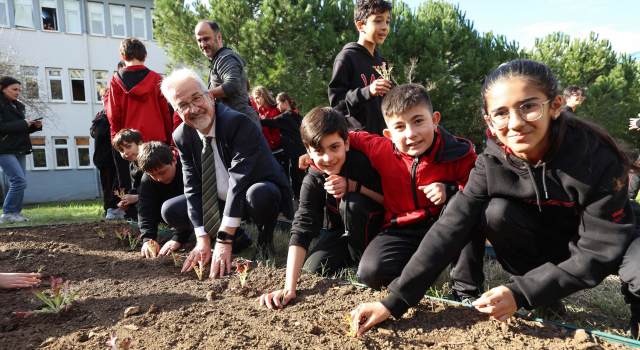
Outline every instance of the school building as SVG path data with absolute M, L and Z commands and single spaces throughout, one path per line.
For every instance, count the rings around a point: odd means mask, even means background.
M 25 194 L 25 203 L 31 203 L 88 199 L 100 196 L 100 183 L 97 169 L 92 164 L 94 141 L 90 136 L 90 126 L 95 115 L 104 108 L 98 92 L 101 88 L 106 87 L 120 60 L 119 46 L 122 39 L 133 36 L 145 41 L 147 45 L 147 67 L 159 73 L 165 73 L 167 59 L 153 38 L 152 31 L 153 24 L 153 0 L 109 0 L 104 2 L 80 0 L 0 0 L 0 47 L 12 47 L 17 54 L 18 69 L 22 74 L 23 93 L 41 97 L 50 107 L 52 114 L 43 120 L 43 131 L 31 135 L 34 152 L 27 157 L 27 178 L 28 184 Z M 10 186 L 7 178 L 1 174 L 0 181 L 2 199 Z

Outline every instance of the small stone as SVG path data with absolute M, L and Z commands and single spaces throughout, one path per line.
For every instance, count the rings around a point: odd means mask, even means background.
M 590 336 L 588 335 L 584 329 L 579 329 L 575 331 L 574 338 L 574 342 L 577 343 L 582 343 L 589 342 L 590 340 Z
M 299 326 L 302 324 L 300 322 L 296 322 L 295 321 L 294 326 Z
M 566 328 L 562 328 L 560 332 L 563 334 L 567 334 L 568 332 Z
M 158 307 L 154 302 L 150 307 L 148 311 L 149 314 L 153 314 L 158 312 Z
M 212 301 L 214 300 L 216 296 L 214 292 L 212 291 L 210 291 L 206 293 L 206 297 L 207 301 Z
M 13 230 L 12 232 L 9 232 L 8 236 L 13 236 L 14 234 Z
M 136 331 L 140 328 L 136 326 L 131 324 L 132 325 L 125 325 L 124 328 L 128 330 L 135 331 Z
M 139 307 L 135 306 L 133 307 L 129 307 L 125 309 L 124 313 L 124 317 L 128 317 L 137 314 L 139 311 Z
M 395 337 L 395 332 L 392 330 L 382 328 L 378 328 L 377 331 L 379 334 L 388 337 Z

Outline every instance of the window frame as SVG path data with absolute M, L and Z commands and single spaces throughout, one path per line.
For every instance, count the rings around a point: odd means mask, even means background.
M 107 88 L 108 88 L 110 78 L 109 77 L 109 71 L 95 70 L 94 69 L 92 76 L 93 76 L 95 91 L 95 99 L 96 97 L 95 103 L 103 103 L 103 100 L 99 97 L 100 89 L 98 88 L 98 84 L 99 82 L 103 82 L 105 83 Z M 103 79 L 99 79 L 96 77 L 96 73 L 105 73 L 107 78 Z
M 91 151 L 91 142 L 89 136 L 74 136 L 75 147 L 76 163 L 77 164 L 76 168 L 81 169 L 89 169 L 93 168 L 92 156 Z M 81 165 L 80 160 L 80 149 L 86 149 L 88 150 L 89 158 L 89 165 Z M 86 138 L 89 143 L 88 145 L 79 145 L 78 142 L 78 138 Z
M 65 102 L 64 86 L 63 69 L 59 68 L 45 68 L 46 77 L 47 79 L 48 97 L 51 102 Z M 54 99 L 52 95 L 51 80 L 59 80 L 61 83 L 62 95 L 62 99 Z M 57 77 L 53 77 L 48 73 L 51 71 L 59 71 L 60 75 Z
M 88 15 L 87 19 L 89 23 L 90 31 L 89 35 L 96 36 L 106 36 L 105 20 L 104 11 L 104 5 L 103 3 L 93 2 L 87 2 L 87 9 Z M 99 34 L 94 33 L 93 22 L 91 18 L 92 13 L 93 14 L 97 14 L 97 12 L 92 12 L 92 7 L 96 8 L 98 7 L 102 8 L 100 13 L 102 17 L 102 34 L 97 33 Z
M 69 75 L 68 73 L 70 84 L 70 90 L 71 94 L 70 101 L 73 103 L 88 103 L 87 96 L 87 86 L 86 82 L 85 73 L 86 73 L 84 69 L 75 69 L 69 68 L 68 71 Z M 73 87 L 73 81 L 75 80 L 79 80 L 83 81 L 84 85 L 84 100 L 74 100 Z M 82 79 L 78 78 L 73 78 L 72 75 L 72 71 L 77 71 L 82 72 L 83 76 L 83 78 Z
M 50 169 L 48 159 L 49 155 L 48 154 L 48 149 L 46 144 L 48 139 L 44 136 L 30 136 L 30 140 L 34 139 L 35 138 L 39 138 L 43 139 L 45 144 L 43 145 L 34 145 L 32 140 L 32 150 L 44 150 L 44 159 L 46 164 L 45 167 L 37 167 L 35 166 L 35 162 L 33 158 L 33 156 L 35 152 L 33 152 L 29 155 L 31 164 L 31 170 L 34 171 L 40 171 L 45 170 L 45 171 Z
M 4 12 L 5 14 L 4 21 L 6 21 L 6 25 L 1 22 L 0 23 L 0 28 L 10 28 L 11 25 L 9 13 L 8 2 L 10 0 L 0 0 L 0 6 L 4 6 L 5 11 Z M 4 19 L 0 18 L 0 21 Z
M 124 5 L 113 4 L 109 4 L 109 13 L 110 19 L 111 33 L 111 37 L 118 38 L 126 38 L 127 36 L 126 14 L 126 6 Z M 116 7 L 121 8 L 122 8 L 122 14 L 124 30 L 124 34 L 122 36 L 118 35 L 115 35 L 114 28 L 113 14 L 112 9 Z
M 43 0 L 39 0 L 40 14 L 40 18 L 41 30 L 45 32 L 55 32 L 59 33 L 60 31 L 59 16 L 58 5 L 57 1 L 52 1 L 55 3 L 56 7 L 55 8 L 49 7 L 45 7 L 49 9 L 54 9 L 56 14 L 55 19 L 55 25 L 56 29 L 54 30 L 45 30 L 44 27 L 44 19 L 42 15 L 42 11 L 44 7 L 43 4 Z
M 147 40 L 147 36 L 146 17 L 146 8 L 141 7 L 137 7 L 131 6 L 132 31 L 132 37 L 135 37 L 142 40 Z M 143 25 L 144 37 L 140 36 L 137 36 L 135 32 L 135 20 L 138 19 L 142 19 L 143 21 Z M 142 17 L 136 17 L 133 12 L 137 10 L 142 10 L 143 14 Z
M 40 100 L 40 92 L 39 69 L 38 67 L 30 66 L 20 66 L 22 75 L 24 78 L 24 87 L 25 87 L 22 91 L 27 92 L 27 97 L 34 100 Z M 30 79 L 31 79 L 35 80 L 37 87 L 37 95 L 36 97 L 30 96 L 26 87 L 28 85 Z M 35 77 L 32 75 L 28 75 L 25 73 L 25 69 L 34 69 L 36 73 Z
M 33 3 L 29 1 L 25 1 L 25 3 L 21 4 L 17 3 L 21 0 L 14 0 L 14 25 L 15 25 L 17 29 L 24 29 L 35 30 L 35 22 L 33 10 Z M 16 22 L 17 14 L 19 6 L 25 7 L 27 7 L 31 10 L 27 11 L 24 11 L 31 14 L 31 26 L 26 26 L 18 25 Z
M 64 13 L 65 19 L 65 33 L 72 34 L 82 34 L 82 23 L 80 3 L 79 0 L 63 0 Z M 77 14 L 79 26 L 79 30 L 78 32 L 70 31 L 69 18 L 71 17 L 69 14 L 70 11 L 75 11 Z M 68 9 L 67 4 L 69 3 L 77 3 L 78 8 L 76 9 Z
M 53 149 L 53 153 L 54 167 L 55 170 L 59 170 L 72 169 L 71 157 L 70 152 L 69 137 L 51 137 Z M 67 158 L 69 163 L 68 166 L 58 166 L 57 150 L 59 149 L 66 149 L 67 151 Z M 58 145 L 54 142 L 59 139 L 63 139 L 67 141 L 68 142 L 64 145 Z

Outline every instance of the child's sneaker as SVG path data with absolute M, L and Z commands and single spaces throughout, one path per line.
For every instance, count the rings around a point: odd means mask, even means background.
M 20 213 L 5 213 L 7 214 L 2 214 L 0 217 L 0 223 L 4 223 L 23 222 L 29 220 L 20 215 Z
M 18 222 L 26 221 L 30 221 L 30 219 L 26 218 L 23 213 L 17 213 L 15 214 L 14 215 L 14 216 L 19 218 L 22 219 Z
M 123 211 L 119 209 L 115 209 L 109 208 L 108 210 L 107 208 L 107 213 L 105 217 L 106 220 L 123 219 L 124 217 L 124 211 Z

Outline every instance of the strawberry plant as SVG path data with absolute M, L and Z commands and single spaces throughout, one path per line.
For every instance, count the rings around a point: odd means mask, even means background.
M 40 310 L 34 310 L 26 312 L 20 312 L 18 311 L 12 313 L 20 318 L 26 318 L 32 314 L 43 313 L 59 313 L 62 311 L 68 311 L 71 305 L 71 302 L 78 292 L 69 293 L 69 285 L 70 281 L 68 280 L 64 283 L 62 283 L 62 278 L 55 278 L 51 276 L 52 285 L 51 288 L 52 290 L 50 294 L 52 298 L 48 298 L 45 293 L 40 290 L 35 290 L 34 293 L 37 297 L 46 303 L 48 307 L 45 307 Z
M 151 240 L 147 242 L 147 248 L 150 252 L 150 253 L 154 259 L 155 258 L 157 257 L 156 252 L 156 243 L 153 241 Z
M 180 264 L 182 257 L 174 252 L 172 252 L 171 255 L 173 259 L 174 265 L 176 266 L 180 266 Z
M 382 66 L 373 66 L 373 67 L 376 71 L 381 76 L 386 80 L 391 80 L 391 72 L 393 68 L 393 64 L 389 64 L 388 70 L 386 62 L 382 62 Z
M 106 345 L 110 347 L 114 350 L 128 350 L 130 346 L 131 340 L 129 337 L 125 339 L 120 342 L 117 342 L 117 337 L 114 337 L 111 333 L 110 335 L 110 340 L 106 342 Z
M 345 323 L 346 321 L 349 325 L 349 330 L 345 335 L 345 337 L 355 337 L 356 333 L 357 335 L 357 330 L 354 326 L 350 315 L 349 313 L 345 311 L 346 318 Z
M 101 230 L 97 232 L 98 236 L 103 239 L 105 238 L 105 233 Z
M 247 277 L 247 273 L 250 267 L 250 262 L 247 261 L 246 265 L 243 265 L 237 264 L 237 272 L 239 276 L 241 285 L 241 288 L 244 288 L 246 281 Z
M 205 268 L 204 268 L 202 259 L 201 261 L 200 259 L 197 266 L 194 261 L 191 261 L 191 265 L 196 273 L 197 276 L 199 280 L 202 280 L 203 273 Z

